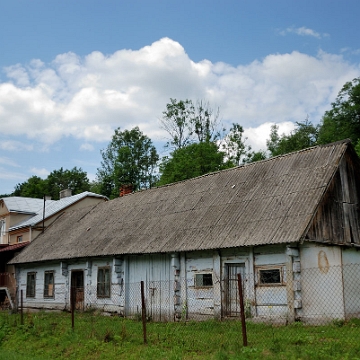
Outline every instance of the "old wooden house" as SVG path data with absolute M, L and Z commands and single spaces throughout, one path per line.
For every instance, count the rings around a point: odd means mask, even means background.
M 11 262 L 16 266 L 19 290 L 23 290 L 25 306 L 31 308 L 65 309 L 69 307 L 71 285 L 77 288 L 76 300 L 78 308 L 96 307 L 130 317 L 139 309 L 140 289 L 133 290 L 134 284 L 144 281 L 147 289 L 146 298 L 148 310 L 155 317 L 169 319 L 237 316 L 239 312 L 236 274 L 242 273 L 247 314 L 253 318 L 281 317 L 289 321 L 297 319 L 305 321 L 352 317 L 360 315 L 360 283 L 358 275 L 360 267 L 359 197 L 360 191 L 360 165 L 358 157 L 349 141 L 320 146 L 215 173 L 170 185 L 130 194 L 96 206 L 66 212 Z

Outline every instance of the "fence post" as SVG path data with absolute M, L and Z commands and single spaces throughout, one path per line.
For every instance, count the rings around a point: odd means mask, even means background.
M 244 308 L 243 293 L 242 287 L 242 283 L 241 274 L 239 273 L 237 274 L 238 280 L 238 287 L 240 306 L 240 313 L 242 326 L 243 346 L 247 346 L 247 340 L 246 325 Z
M 75 287 L 73 286 L 71 286 L 70 295 L 70 299 L 71 315 L 72 325 L 72 329 L 74 329 L 74 319 L 75 303 Z
M 142 310 L 142 318 L 143 332 L 144 344 L 147 344 L 146 327 L 146 309 L 145 302 L 144 287 L 144 283 L 145 282 L 141 281 L 141 292 Z
M 21 299 L 20 304 L 20 309 L 21 325 L 24 325 L 23 316 L 23 290 L 21 290 L 21 296 L 20 301 Z

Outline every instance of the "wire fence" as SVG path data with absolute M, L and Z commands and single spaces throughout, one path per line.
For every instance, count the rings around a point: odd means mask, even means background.
M 47 295 L 35 293 L 34 297 L 18 294 L 18 309 L 26 312 L 37 309 L 74 311 L 76 325 L 76 317 L 84 313 L 94 315 L 93 322 L 99 314 L 135 321 L 140 321 L 145 319 L 147 323 L 186 323 L 195 321 L 232 320 L 239 322 L 238 332 L 242 331 L 240 322 L 241 316 L 241 301 L 237 278 L 231 277 L 220 281 L 203 275 L 197 279 L 196 274 L 189 279 L 180 279 L 169 281 L 145 281 L 142 295 L 140 282 L 125 284 L 123 282 L 107 284 L 103 282 L 93 285 L 78 286 L 72 288 L 63 284 L 54 284 L 50 294 L 47 288 Z M 330 325 L 341 326 L 352 323 L 352 329 L 360 334 L 360 264 L 351 264 L 346 266 L 306 269 L 296 272 L 281 267 L 242 275 L 242 295 L 244 316 L 246 320 L 247 332 L 250 339 L 257 333 L 262 326 L 264 336 L 274 338 L 279 334 L 283 336 L 296 336 L 297 332 L 287 331 L 283 329 L 299 326 L 321 326 Z M 144 329 L 133 327 L 139 331 L 144 331 Z M 5 297 L 2 307 L 7 302 Z

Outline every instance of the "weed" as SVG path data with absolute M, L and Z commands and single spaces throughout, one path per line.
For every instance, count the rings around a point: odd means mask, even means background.
M 345 324 L 345 320 L 343 319 L 334 319 L 332 322 L 333 325 L 337 327 L 343 327 Z

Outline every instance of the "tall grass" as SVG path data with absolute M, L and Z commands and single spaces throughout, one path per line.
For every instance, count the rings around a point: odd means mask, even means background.
M 174 359 L 297 359 L 360 359 L 360 321 L 336 322 L 327 326 L 305 326 L 300 323 L 284 326 L 247 323 L 247 330 L 249 347 L 242 347 L 241 325 L 239 321 L 215 321 L 180 323 L 157 323 L 151 322 L 147 323 L 148 345 L 143 344 L 142 326 L 141 322 L 117 317 L 102 316 L 95 313 L 80 313 L 75 315 L 75 327 L 72 331 L 70 313 L 46 313 L 25 313 L 24 325 L 20 325 L 20 317 L 16 314 L 0 313 L 0 359 L 14 360 L 74 359 Z

